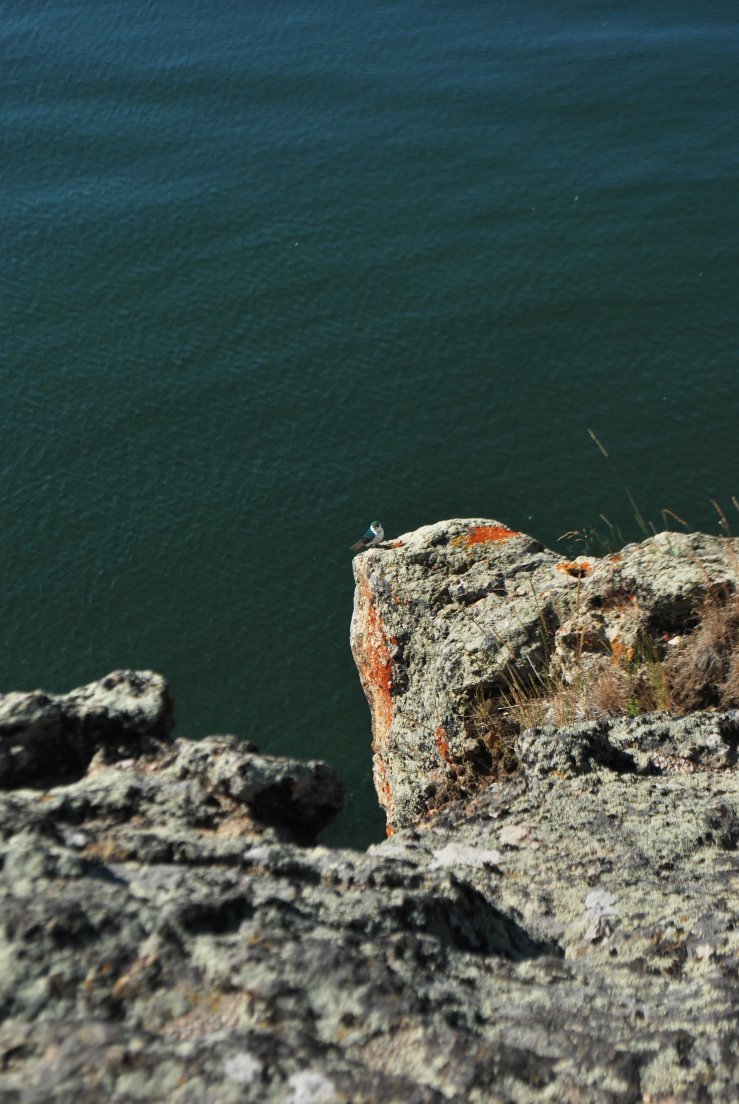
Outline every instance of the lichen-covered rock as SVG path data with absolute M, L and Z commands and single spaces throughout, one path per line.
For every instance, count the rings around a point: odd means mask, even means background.
M 556 577 L 557 557 L 530 537 L 515 532 L 497 522 L 471 519 L 429 525 L 354 558 L 356 589 L 351 634 L 352 649 L 372 715 L 375 787 L 391 828 L 412 824 L 428 812 L 439 786 L 475 748 L 464 727 L 465 708 L 483 682 L 491 685 L 514 653 L 537 661 L 540 644 L 537 634 L 541 616 L 531 584 L 532 580 L 565 588 L 568 579 Z
M 0 793 L 0 1101 L 4 1104 L 77 1104 L 81 1102 L 199 1104 L 524 1104 L 539 1100 L 608 1104 L 680 1101 L 714 1104 L 735 1100 L 739 1075 L 739 930 L 735 921 L 739 864 L 739 715 L 734 711 L 679 719 L 657 716 L 530 730 L 517 740 L 520 773 L 477 792 L 364 853 L 296 845 L 341 800 L 338 783 L 325 766 L 272 759 L 230 737 L 214 736 L 195 744 L 175 740 L 107 764 L 95 755 L 83 777 L 48 789 L 21 787 Z M 277 820 L 277 809 L 293 802 L 292 828 Z
M 587 680 L 627 678 L 628 666 L 650 649 L 662 660 L 678 634 L 688 630 L 696 606 L 706 594 L 739 590 L 739 541 L 696 534 L 663 533 L 609 556 L 568 561 L 530 537 L 491 519 L 458 519 L 427 526 L 358 555 L 353 561 L 356 585 L 351 635 L 352 648 L 372 716 L 375 785 L 391 831 L 416 823 L 456 791 L 470 789 L 460 781 L 491 776 L 501 751 L 480 738 L 475 722 L 476 711 L 501 709 L 499 704 L 543 695 L 554 683 L 574 691 Z M 555 702 L 550 720 L 562 724 Z
M 46 782 L 83 776 L 95 752 L 111 761 L 168 742 L 174 721 L 173 708 L 166 681 L 161 675 L 148 671 L 116 671 L 102 679 L 62 695 L 51 695 L 41 691 L 0 695 L 0 787 L 24 785 L 43 786 Z

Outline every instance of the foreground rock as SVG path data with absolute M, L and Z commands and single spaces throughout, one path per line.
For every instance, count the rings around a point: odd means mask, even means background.
M 519 771 L 364 853 L 301 846 L 341 807 L 342 789 L 329 767 L 268 758 L 229 737 L 211 737 L 196 744 L 171 739 L 159 723 L 144 744 L 133 694 L 130 730 L 119 707 L 116 741 L 109 740 L 104 680 L 90 695 L 101 700 L 99 740 L 87 729 L 85 772 L 62 785 L 42 788 L 43 765 L 32 771 L 34 736 L 18 727 L 18 697 L 0 743 L 24 747 L 28 772 L 22 785 L 0 794 L 0 1102 L 6 1103 L 167 1101 L 178 1104 L 261 1102 L 273 1104 L 473 1104 L 538 1101 L 645 1102 L 736 1100 L 739 1074 L 739 928 L 736 924 L 739 827 L 739 714 L 708 712 L 677 720 L 661 715 L 526 731 L 515 744 Z M 156 676 L 121 674 L 114 685 L 160 686 Z
M 414 824 L 453 796 L 472 793 L 477 786 L 518 768 L 511 745 L 520 730 L 542 719 L 555 723 L 633 708 L 689 708 L 739 703 L 739 606 L 732 605 L 734 641 L 733 668 L 725 670 L 710 638 L 697 653 L 688 655 L 700 602 L 713 596 L 719 615 L 722 596 L 735 596 L 739 586 L 739 541 L 699 534 L 663 533 L 602 559 L 586 556 L 570 562 L 529 536 L 490 519 L 464 519 L 430 525 L 362 553 L 353 559 L 356 586 L 351 645 L 372 714 L 375 786 L 391 831 Z
M 73 780 L 84 775 L 94 754 L 103 762 L 155 750 L 169 740 L 174 720 L 173 707 L 165 680 L 153 672 L 118 671 L 99 681 L 62 695 L 51 695 L 41 692 L 0 695 L 0 789 L 21 785 L 40 786 Z

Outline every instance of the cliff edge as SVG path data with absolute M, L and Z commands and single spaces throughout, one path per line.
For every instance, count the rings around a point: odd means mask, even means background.
M 231 735 L 193 742 L 172 738 L 173 710 L 165 679 L 151 672 L 120 671 L 67 695 L 11 694 L 0 698 L 0 1104 L 162 1103 L 173 1104 L 462 1104 L 731 1102 L 739 1100 L 739 773 L 739 711 L 732 706 L 736 543 L 698 535 L 657 537 L 607 560 L 566 561 L 495 521 L 446 522 L 359 555 L 353 643 L 372 708 L 378 788 L 395 834 L 366 853 L 318 847 L 315 836 L 343 806 L 344 788 L 329 765 L 267 756 Z
M 519 769 L 514 744 L 522 730 L 544 723 L 559 724 L 623 714 L 687 712 L 706 706 L 739 705 L 739 541 L 693 533 L 662 533 L 602 558 L 583 556 L 571 562 L 528 536 L 492 519 L 458 519 L 427 526 L 354 557 L 355 599 L 351 630 L 352 649 L 371 712 L 375 786 L 391 832 L 422 820 L 452 797 L 464 796 Z

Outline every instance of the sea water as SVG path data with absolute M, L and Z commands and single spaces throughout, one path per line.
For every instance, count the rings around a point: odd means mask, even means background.
M 552 544 L 564 533 L 608 520 L 635 538 L 631 497 L 658 528 L 667 507 L 696 528 L 719 531 L 714 499 L 737 526 L 737 286 L 739 28 L 734 1 L 652 0 L 637 5 L 521 0 L 8 0 L 0 9 L 1 367 L 0 374 L 0 689 L 69 689 L 118 667 L 154 667 L 172 682 L 180 736 L 233 731 L 272 753 L 327 759 L 340 769 L 352 802 L 327 838 L 360 847 L 383 834 L 372 786 L 369 715 L 347 645 L 353 590 L 349 546 L 377 516 L 390 536 L 449 516 L 490 516 Z

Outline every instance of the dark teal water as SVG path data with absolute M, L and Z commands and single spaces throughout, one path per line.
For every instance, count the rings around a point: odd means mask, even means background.
M 275 0 L 9 0 L 0 10 L 0 173 L 1 195 L 0 547 L 1 587 L 0 689 L 67 689 L 119 666 L 156 668 L 171 679 L 181 735 L 234 730 L 272 752 L 326 758 L 338 766 L 352 792 L 351 808 L 329 838 L 360 845 L 382 834 L 370 778 L 369 717 L 347 647 L 353 587 L 348 546 L 379 515 L 389 536 L 448 516 L 489 515 L 547 541 L 607 517 L 637 536 L 625 491 L 586 433 L 592 426 L 650 519 L 669 506 L 696 527 L 717 531 L 714 497 L 737 523 L 737 287 L 739 32 L 736 2 L 541 3 L 530 0 Z

